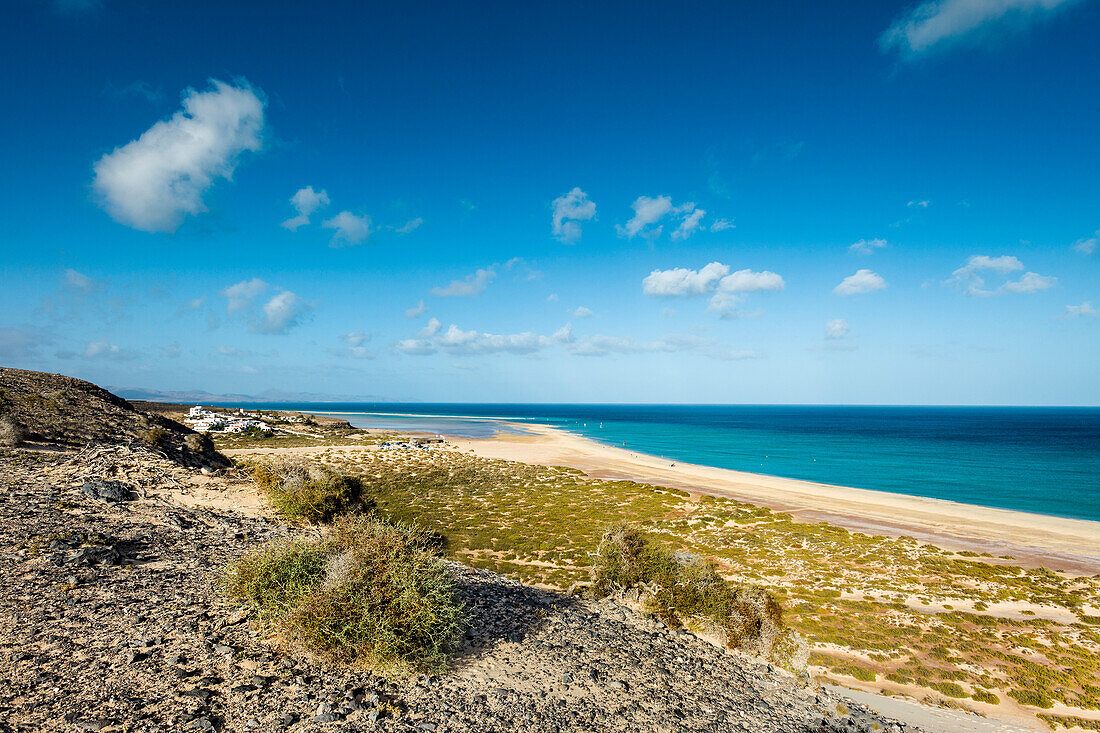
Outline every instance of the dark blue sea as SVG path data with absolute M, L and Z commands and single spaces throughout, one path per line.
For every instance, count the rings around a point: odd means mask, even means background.
M 356 426 L 416 430 L 475 437 L 509 429 L 497 420 L 548 424 L 612 445 L 686 462 L 846 486 L 900 493 L 1065 517 L 1100 520 L 1100 408 L 806 406 L 580 405 L 507 404 L 323 404 L 268 404 L 272 408 L 343 414 Z

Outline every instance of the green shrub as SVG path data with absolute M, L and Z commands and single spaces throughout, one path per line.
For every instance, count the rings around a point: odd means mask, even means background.
M 931 689 L 935 690 L 947 696 L 957 698 L 964 698 L 969 696 L 961 686 L 954 682 L 935 682 L 930 685 Z
M 619 526 L 605 533 L 599 545 L 592 571 L 593 586 L 596 597 L 635 592 L 644 609 L 674 627 L 687 626 L 695 631 L 719 637 L 729 648 L 735 648 L 797 668 L 804 666 L 806 659 L 805 642 L 783 626 L 781 606 L 769 592 L 756 586 L 733 587 L 719 575 L 714 565 L 692 555 L 676 552 L 651 542 L 637 529 Z
M 462 608 L 438 555 L 438 536 L 405 524 L 387 523 L 371 517 L 343 518 L 335 525 L 331 538 L 312 542 L 299 541 L 266 546 L 234 564 L 227 573 L 225 585 L 228 594 L 255 607 L 262 621 L 311 653 L 334 662 L 366 666 L 387 674 L 441 669 L 461 630 Z
M 286 518 L 305 520 L 311 522 L 330 522 L 336 515 L 354 508 L 368 509 L 373 507 L 373 502 L 362 500 L 362 484 L 358 477 L 341 474 L 334 471 L 313 465 L 287 464 L 259 464 L 253 469 L 252 477 L 277 511 Z
M 1053 707 L 1053 701 L 1041 693 L 1033 690 L 1025 690 L 1013 689 L 1008 692 L 1009 696 L 1014 698 L 1021 704 L 1039 708 L 1048 709 Z
M 1000 701 L 997 695 L 985 691 L 979 690 L 970 697 L 977 701 L 993 705 L 997 705 Z

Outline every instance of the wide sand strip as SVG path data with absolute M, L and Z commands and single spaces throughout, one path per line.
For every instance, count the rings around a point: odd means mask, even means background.
M 643 482 L 736 499 L 786 512 L 806 521 L 824 521 L 856 531 L 893 536 L 906 535 L 950 549 L 978 551 L 1014 557 L 1019 563 L 1087 575 L 1100 574 L 1100 523 L 985 507 L 935 499 L 823 484 L 685 463 L 612 447 L 555 428 L 524 423 L 515 425 L 528 434 L 500 434 L 491 438 L 452 438 L 452 442 L 465 451 L 473 450 L 477 455 L 547 465 L 561 465 L 579 468 L 593 477 Z

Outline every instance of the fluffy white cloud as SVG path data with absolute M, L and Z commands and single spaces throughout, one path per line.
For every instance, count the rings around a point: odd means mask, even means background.
M 659 296 L 699 295 L 711 291 L 722 277 L 729 274 L 729 266 L 713 261 L 698 271 L 685 268 L 676 268 L 669 270 L 653 270 L 643 281 L 643 292 L 648 295 Z
M 1100 316 L 1100 312 L 1093 307 L 1090 301 L 1086 301 L 1078 305 L 1067 305 L 1061 318 L 1066 319 L 1070 318 L 1087 317 L 1094 318 Z
M 363 242 L 371 234 L 371 219 L 368 215 L 357 216 L 345 210 L 322 223 L 322 228 L 335 229 L 330 245 L 336 247 L 343 243 L 349 245 L 353 245 Z
M 711 232 L 718 232 L 736 228 L 736 225 L 731 221 L 724 219 L 717 219 L 711 224 L 710 229 Z
M 889 245 L 886 240 L 879 238 L 868 240 L 862 239 L 850 245 L 849 250 L 861 255 L 870 255 L 877 249 L 885 248 Z
M 594 314 L 592 310 L 583 306 L 581 306 L 573 311 L 573 316 L 576 318 L 585 318 L 590 317 Z
M 437 334 L 441 327 L 441 323 L 437 318 L 432 317 L 419 333 L 419 338 L 428 338 Z
M 785 282 L 781 276 L 771 271 L 753 271 L 749 269 L 743 269 L 725 276 L 718 282 L 718 291 L 729 293 L 745 293 L 759 291 L 773 291 L 785 289 Z
M 244 309 L 252 303 L 253 299 L 267 290 L 269 284 L 258 278 L 243 281 L 219 291 L 220 295 L 228 300 L 227 309 L 230 314 Z
M 931 202 L 930 200 L 911 200 L 907 202 L 907 207 L 912 208 L 924 208 L 926 209 L 930 206 Z
M 700 222 L 706 211 L 702 209 L 693 209 L 681 222 L 678 228 L 673 232 L 671 236 L 673 240 L 684 240 L 691 236 L 700 226 Z
M 285 334 L 294 326 L 298 324 L 307 313 L 314 307 L 295 294 L 289 291 L 282 291 L 273 297 L 263 305 L 263 319 L 253 326 L 254 331 L 267 334 Z
M 94 165 L 93 191 L 107 213 L 119 223 L 147 232 L 174 232 L 186 215 L 204 212 L 203 194 L 218 178 L 230 179 L 242 152 L 261 149 L 265 100 L 244 81 L 237 87 L 213 79 L 210 91 L 185 90 L 181 109 L 170 118 L 156 123 L 138 138 L 102 157 Z
M 429 310 L 425 304 L 424 300 L 420 300 L 416 306 L 406 310 L 404 314 L 406 318 L 418 318 Z
M 122 348 L 108 341 L 104 340 L 87 343 L 83 356 L 87 358 L 101 359 L 119 361 L 127 361 L 137 358 L 137 354 L 132 351 Z
M 1024 274 L 1020 279 L 1004 283 L 998 290 L 1002 292 L 1013 293 L 1032 293 L 1047 289 L 1056 284 L 1058 278 L 1051 276 L 1045 276 L 1029 271 Z
M 553 236 L 563 243 L 570 244 L 576 243 L 581 238 L 581 222 L 593 219 L 596 215 L 596 206 L 578 186 L 552 201 L 553 212 L 552 225 Z
M 341 340 L 353 347 L 357 347 L 370 339 L 370 334 L 360 330 L 350 332 L 346 333 L 341 336 Z
M 299 227 L 310 223 L 309 217 L 320 208 L 330 204 L 330 200 L 325 190 L 315 191 L 310 185 L 299 190 L 291 197 L 290 202 L 298 214 L 280 224 L 283 227 L 295 232 Z
M 1100 238 L 1100 230 L 1098 230 L 1092 237 L 1084 238 L 1078 240 L 1071 246 L 1074 250 L 1086 255 L 1093 254 L 1097 249 Z
M 670 197 L 666 196 L 649 197 L 640 195 L 632 204 L 634 215 L 625 226 L 617 224 L 616 229 L 620 237 L 632 238 L 640 234 L 651 239 L 657 238 L 663 230 L 663 225 L 654 226 L 665 217 L 671 215 L 682 220 L 672 235 L 674 239 L 685 239 L 699 228 L 701 218 L 705 215 L 705 211 L 696 209 L 694 202 L 688 202 L 678 206 L 673 205 Z
M 825 328 L 825 338 L 832 340 L 844 338 L 850 331 L 850 327 L 848 323 L 845 319 L 837 318 L 827 322 Z
M 985 273 L 1004 275 L 1024 269 L 1023 263 L 1016 257 L 1007 255 L 995 257 L 983 255 L 970 256 L 965 265 L 954 271 L 949 279 L 943 283 L 972 296 L 985 297 L 1005 293 L 1033 293 L 1050 288 L 1057 282 L 1057 278 L 1052 276 L 1044 276 L 1034 272 L 1027 272 L 1016 280 L 1008 280 L 995 290 L 986 288 Z
M 399 234 L 408 234 L 417 229 L 422 225 L 424 220 L 420 217 L 416 217 L 416 218 L 409 220 L 402 225 L 394 229 Z
M 887 285 L 886 281 L 878 274 L 868 269 L 861 269 L 844 279 L 834 288 L 833 293 L 844 296 L 863 294 L 885 289 Z
M 658 196 L 654 198 L 646 196 L 639 196 L 632 204 L 634 215 L 625 226 L 617 226 L 617 230 L 620 235 L 631 239 L 648 226 L 654 224 L 673 210 L 671 198 L 667 196 Z M 657 227 L 654 236 L 659 235 L 661 228 Z
M 878 39 L 883 51 L 897 51 L 903 58 L 912 58 L 965 38 L 986 37 L 992 29 L 1021 27 L 1073 4 L 1077 0 L 926 0 L 897 19 Z
M 411 355 L 425 355 L 440 352 L 466 356 L 505 353 L 525 355 L 534 353 L 553 343 L 553 339 L 528 332 L 513 334 L 495 334 L 480 332 L 475 330 L 465 331 L 452 324 L 445 331 L 439 332 L 438 325 L 429 333 L 421 332 L 421 338 L 401 340 L 394 345 L 399 352 Z
M 762 358 L 761 354 L 754 350 L 732 350 L 722 350 L 716 351 L 711 355 L 715 358 L 727 361 L 738 361 Z
M 495 269 L 490 268 L 481 269 L 461 280 L 454 280 L 444 287 L 434 287 L 430 293 L 439 297 L 471 297 L 482 293 L 494 279 L 496 275 Z
M 556 331 L 554 333 L 551 338 L 556 342 L 563 343 L 571 343 L 575 340 L 572 329 L 571 323 L 567 323 Z

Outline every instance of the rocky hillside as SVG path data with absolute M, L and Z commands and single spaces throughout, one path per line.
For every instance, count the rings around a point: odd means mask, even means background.
M 386 680 L 361 669 L 333 668 L 287 651 L 250 618 L 228 605 L 217 586 L 227 563 L 264 542 L 312 532 L 263 518 L 259 503 L 241 513 L 249 483 L 184 468 L 140 447 L 96 446 L 73 455 L 0 448 L 0 676 L 0 730 L 147 731 L 537 731 L 890 731 L 913 730 L 824 689 L 806 686 L 791 675 L 725 651 L 609 602 L 593 603 L 523 585 L 498 575 L 453 563 L 450 568 L 468 615 L 464 643 L 446 673 L 441 676 Z
M 43 443 L 71 447 L 82 447 L 90 443 L 142 444 L 176 462 L 192 466 L 224 467 L 230 465 L 229 461 L 215 450 L 211 441 L 181 424 L 163 416 L 137 410 L 128 402 L 89 382 L 62 375 L 6 368 L 0 368 L 0 445 L 17 445 L 24 442 Z

